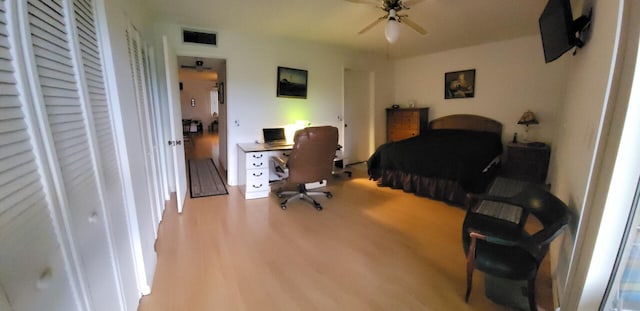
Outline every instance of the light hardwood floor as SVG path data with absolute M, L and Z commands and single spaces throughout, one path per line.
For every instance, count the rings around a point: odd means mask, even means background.
M 157 243 L 158 261 L 151 294 L 141 300 L 139 311 L 162 310 L 509 310 L 484 297 L 484 274 L 476 270 L 471 298 L 467 305 L 464 301 L 465 279 L 465 258 L 461 244 L 461 225 L 464 215 L 463 209 L 396 190 L 378 187 L 367 179 L 365 165 L 351 167 L 354 172 L 353 178 L 330 179 L 329 188 L 334 194 L 333 199 L 319 198 L 325 209 L 320 212 L 302 201 L 292 201 L 286 211 L 279 209 L 279 201 L 273 194 L 266 199 L 245 200 L 237 187 L 228 187 L 229 195 L 193 199 L 187 198 L 183 215 L 178 215 L 174 206 L 166 208 Z M 539 274 L 536 292 L 540 310 L 552 310 L 552 301 L 549 265 L 546 261 Z M 196 150 L 215 140 L 205 137 L 199 145 L 196 139 Z

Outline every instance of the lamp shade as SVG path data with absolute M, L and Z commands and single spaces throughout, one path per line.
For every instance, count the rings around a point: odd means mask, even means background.
M 521 117 L 517 123 L 518 124 L 522 124 L 527 126 L 531 124 L 537 124 L 539 123 L 535 116 L 533 112 L 529 111 L 526 111 Z
M 400 31 L 400 26 L 398 22 L 397 22 L 395 18 L 390 18 L 386 26 L 385 31 L 385 36 L 388 42 L 392 43 L 396 42 L 399 37 Z

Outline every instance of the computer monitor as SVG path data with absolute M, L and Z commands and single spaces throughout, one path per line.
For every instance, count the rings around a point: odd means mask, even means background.
M 264 142 L 268 144 L 271 143 L 286 143 L 285 130 L 284 128 L 263 128 L 263 134 Z

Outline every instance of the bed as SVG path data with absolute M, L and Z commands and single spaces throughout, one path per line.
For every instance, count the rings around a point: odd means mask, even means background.
M 430 121 L 428 130 L 418 136 L 399 141 L 385 143 L 376 150 L 367 161 L 369 177 L 380 186 L 384 186 L 459 205 L 464 205 L 467 193 L 483 193 L 489 184 L 495 177 L 498 170 L 503 148 L 501 140 L 502 124 L 491 119 L 475 115 L 458 114 L 443 117 Z

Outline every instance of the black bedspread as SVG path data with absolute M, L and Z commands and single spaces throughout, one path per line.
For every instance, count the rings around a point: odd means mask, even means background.
M 486 186 L 486 178 L 483 178 L 483 171 L 492 160 L 502 153 L 502 146 L 501 137 L 496 133 L 461 130 L 447 130 L 429 130 L 419 136 L 400 141 L 387 143 L 380 146 L 368 160 L 368 168 L 369 176 L 373 179 L 379 179 L 385 171 L 396 171 L 419 176 L 454 181 L 463 189 L 468 192 L 482 192 Z

